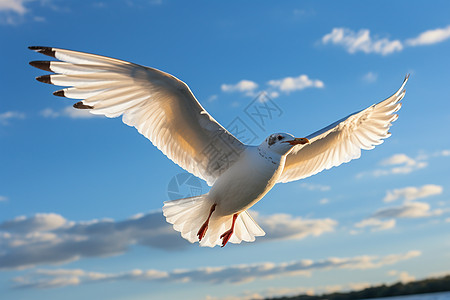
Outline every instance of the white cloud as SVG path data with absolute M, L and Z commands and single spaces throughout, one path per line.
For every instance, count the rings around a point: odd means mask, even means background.
M 253 81 L 249 80 L 242 80 L 235 84 L 222 84 L 221 86 L 221 90 L 225 92 L 239 92 L 243 93 L 248 96 L 253 96 L 255 95 L 255 91 L 258 87 L 258 84 Z
M 2 250 L 0 254 L 0 269 L 20 269 L 27 268 L 42 264 L 59 264 L 77 260 L 86 257 L 101 257 L 121 254 L 127 251 L 131 245 L 137 244 L 142 246 L 172 250 L 182 250 L 190 245 L 165 220 L 161 212 L 153 212 L 146 214 L 139 214 L 122 221 L 105 220 L 93 220 L 86 222 L 77 222 L 69 221 L 57 214 L 37 214 L 31 217 L 21 216 L 11 220 L 0 223 L 0 243 Z M 330 219 L 304 219 L 285 214 L 279 214 L 266 216 L 251 212 L 259 224 L 266 232 L 266 236 L 256 240 L 256 242 L 265 242 L 283 239 L 302 239 L 309 236 L 317 236 L 334 230 L 337 222 Z
M 420 202 L 407 202 L 400 206 L 390 207 L 381 209 L 374 213 L 373 217 L 376 218 L 417 218 L 433 216 L 442 214 L 443 210 L 439 209 L 432 211 L 428 203 Z
M 5 196 L 0 195 L 0 202 L 4 202 L 8 200 L 9 199 Z
M 439 28 L 431 30 L 426 31 L 417 36 L 417 37 L 409 39 L 405 41 L 405 44 L 409 46 L 418 46 L 429 45 L 439 43 L 444 41 L 450 38 L 450 25 L 444 28 Z
M 49 231 L 57 229 L 61 227 L 68 222 L 61 216 L 57 214 L 51 213 L 43 214 L 37 213 L 32 218 L 28 218 L 25 216 L 21 216 L 17 217 L 12 220 L 4 222 L 0 224 L 0 229 L 3 231 L 7 231 L 11 233 L 15 233 L 17 232 L 21 233 L 30 234 L 36 232 Z
M 22 269 L 41 264 L 58 264 L 73 261 L 85 257 L 96 257 L 116 255 L 126 252 L 131 245 L 138 244 L 149 247 L 168 249 L 182 249 L 190 244 L 178 235 L 165 220 L 160 212 L 156 212 L 116 222 L 112 220 L 93 220 L 86 222 L 77 222 L 69 221 L 57 214 L 39 214 L 29 217 L 22 216 L 6 222 L 0 223 L 0 232 L 4 233 L 0 237 L 0 243 L 2 250 L 0 254 L 0 269 Z
M 387 193 L 383 200 L 385 202 L 392 202 L 399 199 L 403 199 L 407 201 L 412 201 L 416 199 L 424 198 L 436 195 L 442 194 L 443 190 L 442 186 L 432 184 L 428 184 L 421 187 L 408 187 L 387 191 Z
M 330 43 L 344 47 L 351 54 L 358 52 L 371 53 L 375 53 L 385 55 L 400 51 L 404 48 L 402 44 L 399 40 L 390 40 L 386 38 L 372 37 L 371 38 L 369 29 L 362 29 L 357 32 L 346 28 L 334 28 L 331 33 L 325 35 L 322 39 L 322 43 L 326 44 Z
M 25 2 L 29 2 L 31 1 L 19 0 L 1 0 L 0 3 L 0 12 L 13 12 L 20 15 L 24 15 L 27 11 L 27 10 L 24 4 Z
M 300 185 L 301 187 L 311 191 L 328 191 L 332 188 L 330 186 L 318 184 L 310 183 L 300 183 Z
M 271 80 L 267 83 L 270 87 L 278 89 L 279 91 L 287 93 L 295 91 L 301 90 L 312 87 L 317 88 L 324 88 L 324 83 L 320 80 L 316 79 L 314 80 L 310 79 L 307 75 L 303 74 L 296 77 L 286 77 L 281 79 L 275 80 Z
M 89 110 L 80 109 L 76 109 L 71 106 L 69 106 L 59 111 L 54 110 L 50 108 L 47 108 L 41 111 L 39 114 L 45 118 L 49 118 L 68 117 L 74 119 L 82 119 L 99 117 L 99 115 L 95 115 L 90 113 Z
M 318 202 L 322 205 L 324 205 L 329 203 L 329 199 L 327 198 L 323 198 Z
M 242 93 L 246 96 L 255 97 L 259 97 L 259 102 L 264 102 L 268 100 L 267 97 L 274 98 L 279 97 L 280 93 L 290 93 L 290 92 L 302 90 L 306 88 L 323 88 L 324 84 L 321 80 L 315 79 L 311 79 L 306 75 L 304 74 L 297 77 L 286 77 L 281 79 L 273 80 L 269 80 L 267 83 L 268 87 L 267 90 L 258 91 L 259 86 L 256 82 L 249 80 L 242 80 L 235 84 L 222 84 L 220 89 L 224 92 L 238 92 Z
M 385 202 L 392 202 L 401 199 L 404 201 L 402 205 L 382 208 L 372 214 L 372 216 L 357 223 L 354 226 L 358 228 L 371 227 L 373 232 L 374 231 L 384 230 L 394 228 L 396 224 L 396 219 L 401 218 L 421 218 L 435 216 L 439 216 L 450 211 L 450 209 L 434 209 L 433 211 L 428 203 L 415 201 L 414 200 L 428 197 L 440 194 L 444 191 L 441 186 L 429 184 L 421 187 L 409 187 L 387 191 L 386 195 L 383 200 Z M 352 232 L 352 234 L 361 233 L 358 231 Z
M 440 156 L 450 156 L 450 150 L 443 150 L 441 151 L 440 151 L 437 153 L 439 157 Z
M 332 232 L 337 225 L 336 221 L 328 218 L 326 219 L 304 219 L 300 217 L 294 217 L 288 214 L 276 214 L 268 216 L 259 215 L 252 212 L 256 221 L 264 230 L 267 234 L 260 239 L 302 239 L 309 236 L 318 236 L 328 232 Z
M 406 283 L 411 282 L 415 280 L 415 277 L 411 275 L 407 272 L 404 271 L 400 272 L 396 270 L 392 270 L 387 272 L 387 275 L 392 276 L 396 276 L 402 283 Z
M 419 34 L 417 37 L 404 40 L 405 41 L 395 40 L 390 40 L 387 38 L 381 38 L 377 36 L 371 36 L 370 30 L 366 29 L 362 29 L 357 32 L 347 28 L 335 28 L 329 33 L 322 37 L 322 43 L 327 44 L 331 43 L 345 48 L 349 53 L 353 54 L 357 52 L 372 53 L 387 55 L 404 50 L 405 47 L 411 47 L 431 45 L 442 42 L 450 38 L 450 25 L 446 27 L 429 30 Z
M 9 125 L 9 122 L 14 119 L 25 119 L 25 114 L 20 112 L 14 111 L 6 111 L 8 112 L 0 113 L 0 125 Z
M 135 281 L 190 282 L 196 282 L 212 284 L 223 284 L 228 283 L 237 284 L 249 282 L 256 280 L 285 276 L 306 276 L 313 272 L 337 269 L 358 270 L 371 269 L 393 264 L 420 256 L 421 251 L 410 251 L 406 253 L 381 256 L 372 256 L 368 255 L 342 258 L 333 257 L 319 261 L 305 260 L 277 263 L 270 262 L 219 267 L 205 267 L 194 269 L 182 269 L 171 271 L 149 270 L 135 270 L 117 273 L 109 273 L 91 272 L 78 269 L 74 270 L 59 269 L 55 270 L 38 270 L 13 279 L 17 288 L 50 288 L 98 282 L 113 281 Z
M 372 83 L 376 81 L 378 77 L 378 74 L 370 71 L 364 75 L 362 79 L 364 79 L 362 80 L 368 83 Z
M 396 174 L 408 174 L 413 172 L 424 168 L 428 166 L 428 162 L 426 161 L 429 157 L 426 155 L 421 155 L 414 159 L 405 154 L 401 153 L 402 154 L 396 154 L 380 162 L 380 164 L 386 168 L 382 169 L 376 169 L 372 171 L 364 172 L 357 174 L 356 178 L 360 178 L 367 175 L 377 177 Z
M 396 224 L 396 220 L 394 219 L 382 220 L 375 218 L 369 218 L 359 222 L 354 225 L 355 227 L 360 228 L 371 227 L 373 232 L 374 231 L 378 231 L 390 229 L 394 228 Z
M 381 162 L 382 165 L 387 166 L 394 166 L 388 172 L 392 174 L 408 174 L 416 170 L 424 168 L 428 165 L 427 162 L 421 161 L 417 159 L 413 159 L 405 154 L 396 154 Z
M 218 98 L 218 96 L 214 94 L 215 95 L 210 95 L 212 96 L 208 97 L 207 101 L 209 102 L 213 102 L 217 100 Z
M 31 20 L 41 22 L 45 20 L 43 17 L 37 16 L 32 16 L 31 8 L 29 10 L 30 3 L 39 1 L 38 0 L 0 0 L 0 24 L 12 25 L 16 25 L 22 22 L 27 20 Z M 40 0 L 41 5 L 53 6 L 50 4 L 51 0 Z
M 445 219 L 445 222 L 450 223 L 450 217 L 449 217 Z

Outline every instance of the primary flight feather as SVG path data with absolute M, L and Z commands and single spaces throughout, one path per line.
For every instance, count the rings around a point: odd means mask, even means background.
M 278 182 L 288 182 L 308 177 L 322 171 L 360 157 L 362 149 L 372 149 L 390 135 L 389 128 L 397 117 L 396 112 L 400 109 L 407 77 L 398 91 L 387 99 L 346 117 L 304 138 L 296 138 L 286 133 L 271 134 L 258 146 L 245 145 L 213 119 L 199 103 L 186 84 L 173 76 L 159 70 L 108 57 L 57 48 L 32 46 L 30 49 L 57 59 L 57 61 L 31 61 L 32 66 L 55 73 L 36 77 L 38 81 L 51 84 L 70 87 L 54 92 L 54 95 L 81 100 L 73 105 L 78 109 L 87 109 L 90 113 L 110 117 L 122 116 L 123 123 L 134 127 L 172 160 L 187 171 L 204 180 L 212 187 L 208 193 L 194 197 L 164 202 L 163 212 L 166 219 L 186 239 L 193 243 L 197 241 L 203 246 L 225 245 L 229 242 L 254 241 L 256 236 L 261 236 L 265 234 L 246 210 L 263 198 L 266 193 Z

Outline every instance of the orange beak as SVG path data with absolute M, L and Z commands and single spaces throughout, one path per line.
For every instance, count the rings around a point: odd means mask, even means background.
M 295 139 L 290 141 L 286 141 L 286 143 L 288 143 L 293 146 L 298 145 L 305 144 L 309 143 L 309 140 L 306 138 L 295 138 Z

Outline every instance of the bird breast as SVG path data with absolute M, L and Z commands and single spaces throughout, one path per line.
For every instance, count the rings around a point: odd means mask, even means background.
M 268 154 L 257 147 L 249 147 L 244 152 L 238 161 L 234 164 L 217 179 L 209 193 L 209 198 L 217 204 L 217 214 L 224 215 L 228 215 L 240 212 L 249 208 L 261 199 L 275 184 L 283 169 L 285 158 L 273 153 Z

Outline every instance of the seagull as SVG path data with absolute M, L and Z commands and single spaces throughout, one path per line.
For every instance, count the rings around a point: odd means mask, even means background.
M 206 181 L 211 188 L 206 194 L 198 196 L 164 202 L 163 213 L 167 222 L 187 240 L 192 243 L 198 242 L 202 246 L 213 247 L 217 245 L 224 247 L 228 242 L 237 244 L 242 241 L 251 242 L 265 233 L 250 215 L 248 209 L 260 200 L 278 183 L 285 183 L 305 178 L 360 157 L 362 149 L 369 150 L 380 144 L 391 135 L 389 128 L 398 117 L 396 113 L 401 107 L 401 101 L 405 94 L 404 88 L 408 80 L 408 74 L 399 89 L 387 99 L 339 120 L 322 129 L 302 138 L 297 138 L 287 133 L 276 133 L 269 135 L 259 146 L 245 145 L 223 127 L 202 107 L 186 84 L 177 78 L 160 70 L 117 59 L 81 52 L 49 47 L 32 46 L 28 48 L 56 59 L 49 61 L 32 61 L 29 65 L 53 73 L 35 78 L 40 82 L 68 87 L 52 93 L 57 96 L 82 100 L 73 104 L 73 108 L 86 110 L 95 115 L 103 115 L 110 118 L 121 116 L 124 123 L 135 128 L 175 163 L 187 171 Z

